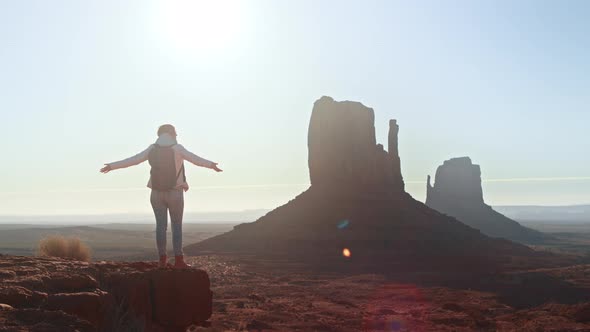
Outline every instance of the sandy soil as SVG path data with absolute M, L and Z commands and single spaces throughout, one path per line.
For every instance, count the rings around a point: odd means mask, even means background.
M 306 271 L 304 266 L 225 256 L 201 256 L 188 258 L 192 264 L 208 271 L 210 275 L 214 294 L 214 312 L 210 326 L 198 328 L 207 331 L 246 330 L 311 331 L 590 331 L 590 301 L 583 304 L 545 304 L 533 307 L 517 309 L 504 302 L 494 293 L 465 289 L 455 289 L 444 287 L 428 287 L 391 280 L 382 275 L 368 274 L 353 275 L 317 274 Z M 590 266 L 580 266 L 573 268 L 554 269 L 550 273 L 555 276 L 574 276 L 582 285 L 590 279 Z

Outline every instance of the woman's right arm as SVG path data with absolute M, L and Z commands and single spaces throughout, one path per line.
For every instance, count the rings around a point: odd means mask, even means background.
M 147 160 L 149 155 L 150 150 L 153 148 L 151 144 L 147 149 L 131 157 L 118 161 L 110 163 L 105 164 L 105 166 L 100 171 L 103 173 L 107 173 L 112 170 L 118 169 L 125 168 L 139 164 Z

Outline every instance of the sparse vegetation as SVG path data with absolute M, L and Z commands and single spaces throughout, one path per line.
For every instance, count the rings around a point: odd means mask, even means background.
M 67 238 L 62 236 L 49 236 L 40 240 L 38 251 L 39 255 L 44 256 L 65 258 L 88 262 L 91 258 L 91 249 L 78 238 L 72 237 Z
M 99 330 L 102 332 L 141 332 L 145 330 L 145 321 L 135 316 L 129 307 L 127 299 L 123 299 L 113 306 L 111 308 L 109 313 L 105 318 L 105 325 Z
M 157 253 L 155 247 L 154 222 L 150 224 L 108 224 L 92 226 L 31 225 L 24 224 L 14 225 L 0 223 L 0 253 L 4 254 L 24 256 L 39 255 L 39 244 L 42 238 L 58 235 L 65 237 L 73 237 L 80 238 L 82 242 L 91 248 L 93 261 L 109 260 L 124 261 L 134 260 L 157 259 Z M 183 238 L 186 243 L 196 243 L 208 238 L 231 230 L 235 224 L 196 224 L 188 223 L 183 225 Z M 171 243 L 171 233 L 169 230 L 168 235 L 169 243 Z

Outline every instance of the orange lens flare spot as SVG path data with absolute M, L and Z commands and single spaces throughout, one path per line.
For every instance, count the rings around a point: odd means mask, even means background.
M 351 252 L 348 248 L 344 248 L 342 251 L 343 256 L 348 258 L 351 257 Z

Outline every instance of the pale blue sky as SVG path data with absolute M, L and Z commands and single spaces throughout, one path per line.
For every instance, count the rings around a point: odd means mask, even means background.
M 102 164 L 136 154 L 154 141 L 157 125 L 170 122 L 177 126 L 180 141 L 191 151 L 220 163 L 226 171 L 218 175 L 206 169 L 188 168 L 187 176 L 192 188 L 186 196 L 188 212 L 271 208 L 284 203 L 306 188 L 308 181 L 306 139 L 309 116 L 314 101 L 325 94 L 341 100 L 357 100 L 375 109 L 378 140 L 385 143 L 388 118 L 399 119 L 402 169 L 409 193 L 423 201 L 426 176 L 447 158 L 467 155 L 482 166 L 483 178 L 502 181 L 484 182 L 485 199 L 491 204 L 530 204 L 549 205 L 590 203 L 590 136 L 587 129 L 590 122 L 590 4 L 585 1 L 341 1 L 284 0 L 248 1 L 0 1 L 0 110 L 2 120 L 0 214 L 149 213 L 148 164 L 104 175 L 97 173 Z

